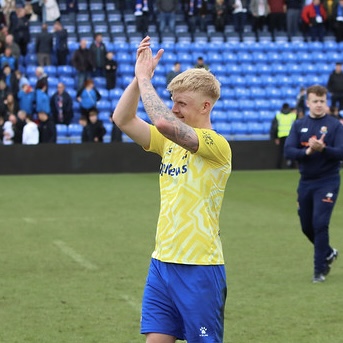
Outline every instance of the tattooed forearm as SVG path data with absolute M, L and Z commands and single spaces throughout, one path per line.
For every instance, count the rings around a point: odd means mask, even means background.
M 153 124 L 155 124 L 159 130 L 163 135 L 191 152 L 196 152 L 198 149 L 198 138 L 193 128 L 179 120 L 164 103 L 157 94 L 149 79 L 144 79 L 141 84 L 140 91 L 145 110 Z M 161 126 L 157 124 L 161 122 L 165 124 Z

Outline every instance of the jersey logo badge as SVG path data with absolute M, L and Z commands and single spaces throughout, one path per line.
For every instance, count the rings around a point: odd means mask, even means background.
M 329 129 L 325 126 L 322 126 L 320 130 L 320 133 L 323 134 L 327 134 L 328 130 Z
M 303 128 L 302 127 L 301 132 L 305 132 L 303 133 L 308 132 L 308 128 Z

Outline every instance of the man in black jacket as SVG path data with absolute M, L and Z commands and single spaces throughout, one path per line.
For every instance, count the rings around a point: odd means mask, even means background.
M 95 66 L 90 50 L 87 47 L 87 42 L 84 38 L 80 41 L 80 45 L 79 47 L 74 53 L 72 59 L 72 64 L 77 71 L 78 75 L 77 76 L 77 82 L 78 90 L 79 90 L 83 87 L 85 80 L 89 79 L 91 77 L 91 73 Z
M 43 24 L 42 27 L 42 31 L 37 35 L 36 40 L 36 45 L 35 47 L 39 66 L 46 66 L 51 65 L 51 55 L 53 51 L 53 36 L 52 34 L 48 32 L 48 28 L 47 24 Z
M 104 76 L 105 70 L 105 66 L 107 50 L 105 45 L 102 40 L 102 34 L 100 33 L 95 33 L 94 38 L 94 40 L 90 46 L 90 51 L 92 56 L 93 64 L 94 62 L 93 72 L 93 76 L 95 77 Z
M 57 64 L 58 66 L 67 64 L 67 57 L 69 52 L 68 43 L 68 34 L 67 30 L 63 27 L 61 23 L 57 21 L 54 24 L 55 46 L 56 55 L 57 59 Z
M 52 119 L 50 119 L 47 113 L 43 112 L 39 112 L 38 114 L 39 124 L 38 129 L 39 127 L 39 143 L 56 143 L 57 133 L 55 124 Z
M 60 82 L 57 86 L 57 91 L 51 96 L 50 101 L 50 105 L 52 116 L 54 120 L 55 124 L 64 124 L 69 125 L 73 117 L 73 102 L 71 97 L 69 93 L 65 89 L 65 85 Z
M 335 70 L 330 74 L 327 86 L 328 89 L 331 94 L 331 106 L 336 106 L 340 109 L 338 110 L 343 110 L 343 79 L 342 64 L 341 62 L 337 62 L 335 68 Z M 337 105 L 338 102 L 338 107 Z

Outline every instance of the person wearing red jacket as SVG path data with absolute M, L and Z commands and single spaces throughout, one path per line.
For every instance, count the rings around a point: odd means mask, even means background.
M 320 2 L 320 0 L 313 0 L 312 4 L 308 5 L 303 8 L 301 16 L 304 27 L 304 31 L 305 41 L 307 41 L 307 36 L 310 35 L 312 41 L 318 40 L 322 42 L 324 38 L 325 30 L 325 23 L 327 19 L 327 13 L 324 7 Z

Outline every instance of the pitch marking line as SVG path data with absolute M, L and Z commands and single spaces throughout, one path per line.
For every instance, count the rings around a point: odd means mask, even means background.
M 83 267 L 89 270 L 97 270 L 98 268 L 96 265 L 90 262 L 81 255 L 79 254 L 64 242 L 60 240 L 56 240 L 53 242 L 61 251 L 61 252 L 68 256 L 73 260 Z
M 120 299 L 121 298 L 127 302 L 132 308 L 139 312 L 141 312 L 141 305 L 134 299 L 125 294 L 126 295 L 120 295 Z

